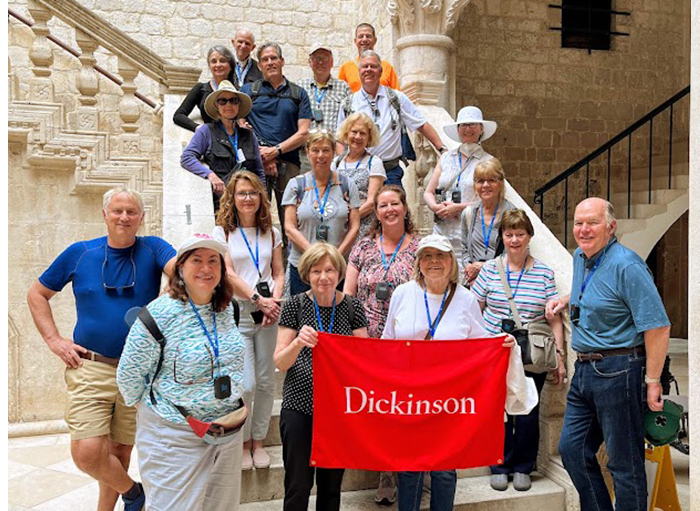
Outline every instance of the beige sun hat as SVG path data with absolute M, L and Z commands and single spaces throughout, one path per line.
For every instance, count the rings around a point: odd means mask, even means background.
M 497 131 L 497 123 L 494 121 L 484 120 L 482 112 L 478 107 L 472 106 L 467 106 L 460 109 L 455 123 L 444 126 L 443 129 L 446 135 L 453 140 L 461 144 L 461 141 L 458 131 L 458 127 L 460 124 L 479 123 L 483 125 L 483 133 L 480 140 L 482 142 L 490 138 Z
M 246 94 L 238 91 L 230 81 L 224 80 L 219 85 L 218 89 L 208 96 L 205 101 L 205 112 L 213 119 L 217 121 L 220 117 L 218 110 L 216 107 L 216 101 L 221 94 L 221 93 L 226 92 L 236 94 L 240 102 L 238 116 L 239 118 L 244 117 L 249 113 L 252 107 L 252 99 Z

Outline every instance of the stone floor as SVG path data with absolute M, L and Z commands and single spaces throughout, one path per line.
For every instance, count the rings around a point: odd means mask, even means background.
M 13 438 L 8 440 L 8 489 L 9 511 L 95 511 L 97 502 L 98 487 L 96 482 L 78 470 L 71 460 L 68 434 Z M 683 511 L 688 511 L 690 507 L 689 484 L 689 458 L 672 449 L 678 492 Z M 137 455 L 135 450 L 129 473 L 138 479 Z

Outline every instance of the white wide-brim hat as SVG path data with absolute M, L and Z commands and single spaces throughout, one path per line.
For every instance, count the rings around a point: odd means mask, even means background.
M 214 250 L 223 257 L 225 257 L 227 250 L 226 245 L 207 234 L 194 234 L 187 238 L 179 248 L 177 252 L 177 258 L 179 259 L 183 254 L 201 248 L 205 248 Z
M 206 99 L 204 107 L 206 112 L 212 119 L 217 120 L 221 117 L 216 106 L 216 101 L 223 92 L 227 92 L 235 94 L 240 101 L 238 115 L 239 118 L 245 117 L 250 111 L 252 107 L 252 99 L 246 94 L 238 91 L 230 81 L 224 80 L 219 85 L 218 89 L 210 94 Z
M 458 127 L 460 124 L 475 123 L 481 123 L 483 127 L 483 133 L 480 140 L 482 142 L 490 138 L 497 131 L 497 123 L 494 121 L 484 120 L 482 112 L 478 107 L 472 106 L 468 106 L 460 109 L 455 123 L 444 126 L 443 129 L 446 135 L 453 140 L 461 144 L 462 142 L 459 136 Z
M 448 238 L 442 235 L 436 234 L 430 234 L 430 235 L 423 237 L 420 242 L 416 253 L 416 257 L 420 257 L 420 255 L 424 249 L 429 248 L 434 248 L 443 252 L 454 254 L 452 245 Z

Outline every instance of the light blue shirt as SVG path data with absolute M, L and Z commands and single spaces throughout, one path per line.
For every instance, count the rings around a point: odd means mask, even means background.
M 577 352 L 587 352 L 632 347 L 643 344 L 645 331 L 671 325 L 650 271 L 645 262 L 635 253 L 617 242 L 617 238 L 613 237 L 605 248 L 588 260 L 579 247 L 574 254 L 574 273 L 570 304 L 580 306 L 580 319 L 578 325 L 572 323 L 572 348 Z M 603 258 L 587 284 L 585 291 L 581 294 L 582 286 L 599 257 Z

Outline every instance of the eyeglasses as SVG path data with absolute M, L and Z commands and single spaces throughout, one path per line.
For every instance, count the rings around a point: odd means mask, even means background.
M 489 178 L 487 179 L 476 179 L 474 182 L 479 185 L 482 185 L 486 183 L 493 185 L 500 181 L 499 179 Z
M 331 57 L 327 56 L 311 56 L 313 57 L 309 57 L 309 60 L 317 64 L 322 64 L 326 63 L 330 61 Z
M 463 123 L 458 125 L 458 128 L 466 127 L 467 128 L 474 129 L 481 125 L 478 123 L 473 122 L 471 123 Z
M 105 278 L 105 269 L 108 263 L 108 248 L 106 243 L 105 246 L 105 258 L 102 266 L 102 270 L 101 274 L 103 283 L 104 290 L 122 290 L 130 289 L 134 288 L 135 284 L 136 268 L 133 257 L 133 247 L 131 251 L 130 258 L 132 268 L 132 275 L 133 275 L 131 284 L 123 286 L 110 285 L 106 283 Z
M 260 193 L 254 191 L 250 192 L 240 191 L 235 193 L 235 197 L 240 200 L 253 199 L 259 199 L 260 197 Z
M 219 98 L 216 100 L 216 104 L 222 106 L 226 105 L 227 103 L 229 104 L 236 105 L 240 104 L 240 100 L 236 97 L 233 97 L 229 98 Z

